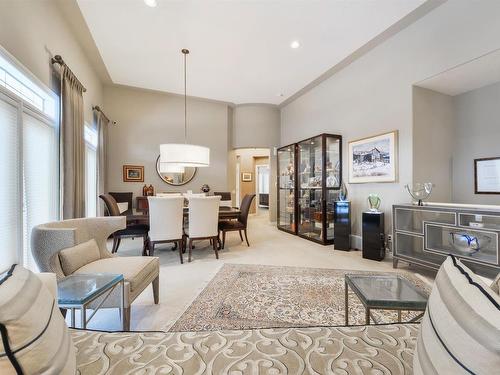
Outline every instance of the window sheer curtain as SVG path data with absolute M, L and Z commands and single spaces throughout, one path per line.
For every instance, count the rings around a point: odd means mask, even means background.
M 95 118 L 98 134 L 97 157 L 97 196 L 108 192 L 107 181 L 107 153 L 108 129 L 109 119 L 100 111 L 95 111 Z M 99 198 L 97 201 L 97 210 L 98 216 L 104 216 L 104 205 Z
M 85 184 L 85 152 L 84 129 L 84 118 L 83 95 L 84 88 L 68 67 L 63 65 L 60 72 L 61 76 L 61 115 L 60 138 L 60 167 L 61 207 L 62 215 L 63 219 L 80 218 L 85 217 L 86 213 L 85 206 L 86 193 Z

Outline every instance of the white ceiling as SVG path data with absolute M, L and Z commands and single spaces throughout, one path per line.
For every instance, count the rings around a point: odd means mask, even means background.
M 417 83 L 417 86 L 425 88 L 445 94 L 453 96 L 457 95 L 489 85 L 500 81 L 500 49 L 453 68 Z
M 175 93 L 183 93 L 182 47 L 192 51 L 188 58 L 188 95 L 236 103 L 266 103 L 279 104 L 419 6 L 426 0 L 247 0 L 243 1 L 191 0 L 159 0 L 156 8 L 147 7 L 142 0 L 77 0 L 111 78 L 114 83 Z M 294 40 L 300 41 L 301 48 L 291 50 L 290 43 Z

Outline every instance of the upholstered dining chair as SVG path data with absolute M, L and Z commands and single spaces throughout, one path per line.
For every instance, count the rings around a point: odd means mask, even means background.
M 214 196 L 221 196 L 220 206 L 223 207 L 232 207 L 232 202 L 231 193 L 229 192 L 214 192 Z
M 149 222 L 150 226 L 148 248 L 150 256 L 154 255 L 155 244 L 163 243 L 176 242 L 178 246 L 181 265 L 183 262 L 183 214 L 184 198 L 181 196 L 173 196 L 171 197 L 163 196 L 161 197 L 148 197 L 149 209 Z
M 188 261 L 191 262 L 191 258 L 193 246 L 193 241 L 198 240 L 210 240 L 216 255 L 216 259 L 218 259 L 218 221 L 220 196 L 205 197 L 189 197 L 189 213 L 188 226 L 185 231 L 185 235 L 189 240 L 189 248 Z
M 41 272 L 48 272 L 55 273 L 58 280 L 74 273 L 78 274 L 107 273 L 122 274 L 125 280 L 124 307 L 124 326 L 127 331 L 130 327 L 130 307 L 132 303 L 144 290 L 151 283 L 153 290 L 154 303 L 159 304 L 159 259 L 155 257 L 146 257 L 138 256 L 124 257 L 111 254 L 107 249 L 106 243 L 108 238 L 112 233 L 122 230 L 126 227 L 126 217 L 105 217 L 74 219 L 38 225 L 33 228 L 31 238 L 31 250 L 35 261 Z M 101 307 L 115 308 L 120 306 L 120 294 L 118 290 L 105 300 Z M 88 307 L 98 306 L 103 301 L 99 298 Z
M 121 215 L 132 215 L 133 213 L 133 192 L 109 192 L 109 196 L 110 195 L 114 198 L 118 205 L 120 203 L 125 203 L 127 204 L 127 208 L 126 210 L 121 212 Z
M 240 236 L 241 241 L 243 241 L 242 230 L 244 233 L 247 246 L 250 246 L 248 241 L 247 228 L 248 216 L 252 201 L 255 197 L 255 194 L 246 194 L 243 199 L 240 206 L 240 210 L 241 212 L 237 220 L 229 220 L 225 221 L 223 220 L 219 221 L 218 228 L 219 232 L 222 232 L 222 249 L 224 248 L 225 242 L 226 232 L 234 231 L 238 231 Z
M 149 226 L 145 224 L 128 223 L 125 229 L 119 230 L 112 234 L 113 242 L 112 253 L 116 253 L 120 245 L 122 238 L 131 237 L 143 237 L 143 250 L 142 255 L 147 255 L 148 234 L 149 230 Z M 121 216 L 120 210 L 116 201 L 110 194 L 103 194 L 99 196 L 104 202 L 109 216 Z

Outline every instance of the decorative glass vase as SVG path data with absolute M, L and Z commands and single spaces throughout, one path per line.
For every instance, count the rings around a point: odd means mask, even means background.
M 427 183 L 416 183 L 409 185 L 410 184 L 405 185 L 405 187 L 407 191 L 414 200 L 417 201 L 417 205 L 419 206 L 423 206 L 423 201 L 429 198 L 430 195 L 432 191 L 433 184 L 429 182 L 425 182 Z
M 369 194 L 368 199 L 369 206 L 369 210 L 372 212 L 379 212 L 379 206 L 380 208 L 381 201 L 380 197 L 376 194 Z
M 342 181 L 339 192 L 338 196 L 340 201 L 345 201 L 347 200 L 348 192 L 347 188 L 344 182 Z

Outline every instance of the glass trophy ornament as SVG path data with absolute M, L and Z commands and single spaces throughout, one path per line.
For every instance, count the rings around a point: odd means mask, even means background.
M 381 201 L 380 197 L 376 194 L 369 194 L 368 199 L 369 207 L 370 212 L 379 212 L 379 206 L 380 208 Z
M 423 201 L 429 198 L 430 195 L 432 191 L 433 184 L 429 182 L 425 182 L 427 183 L 415 183 L 410 185 L 410 184 L 405 185 L 405 187 L 407 191 L 414 200 L 417 201 L 417 205 L 419 206 L 423 206 Z
M 347 201 L 348 191 L 346 186 L 344 182 L 342 182 L 340 187 L 339 194 L 339 200 L 342 201 Z

